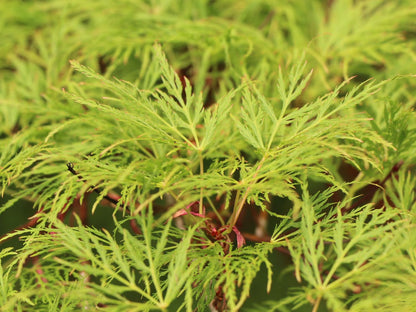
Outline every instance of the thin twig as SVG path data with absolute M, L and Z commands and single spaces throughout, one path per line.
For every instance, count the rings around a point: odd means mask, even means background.
M 73 165 L 70 161 L 67 165 L 68 170 L 74 175 L 78 177 L 82 182 L 86 183 L 87 181 L 78 173 L 74 170 Z M 107 200 L 114 204 L 114 205 L 118 205 L 119 204 L 119 200 L 113 199 L 107 195 L 102 196 Z M 100 195 L 102 194 L 102 190 L 93 185 L 90 187 L 94 190 L 93 191 Z M 127 209 L 129 213 L 130 211 L 127 206 L 126 209 Z

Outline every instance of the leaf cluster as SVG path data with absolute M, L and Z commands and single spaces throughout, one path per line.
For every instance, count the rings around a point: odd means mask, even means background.
M 15 211 L 29 210 L 30 222 L 22 227 L 1 232 L 0 305 L 4 311 L 20 310 L 189 311 L 220 310 L 317 311 L 324 306 L 333 311 L 411 311 L 415 305 L 415 203 L 416 116 L 414 112 L 414 22 L 416 14 L 411 1 L 286 1 L 175 1 L 70 1 L 55 0 L 0 3 L 0 27 L 3 31 L 0 53 L 0 220 L 10 220 Z M 263 273 L 260 290 L 268 295 L 264 302 L 255 302 L 256 282 Z M 244 236 L 248 244 L 238 249 L 238 235 Z M 21 244 L 7 248 L 8 241 L 19 237 Z M 293 288 L 278 291 L 278 286 L 290 283 Z M 275 257 L 291 263 L 284 266 Z

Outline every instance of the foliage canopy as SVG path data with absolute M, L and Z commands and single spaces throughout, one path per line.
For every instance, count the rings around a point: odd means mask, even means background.
M 379 0 L 291 1 L 126 1 L 15 1 L 0 4 L 2 43 L 0 50 L 0 177 L 1 199 L 0 304 L 2 311 L 71 311 L 84 309 L 94 311 L 325 311 L 414 311 L 416 304 L 416 211 L 415 194 L 416 116 L 414 112 L 416 80 L 414 28 L 416 17 L 413 1 L 388 2 Z M 255 300 L 253 294 L 259 286 L 266 300 Z M 27 216 L 14 216 L 20 210 Z

